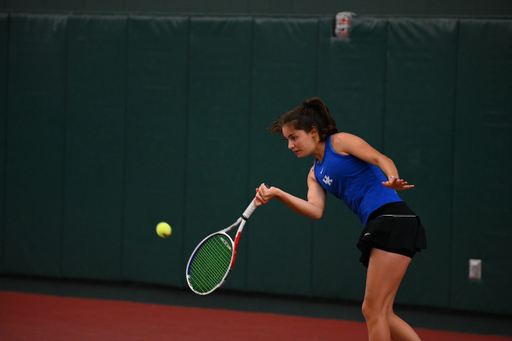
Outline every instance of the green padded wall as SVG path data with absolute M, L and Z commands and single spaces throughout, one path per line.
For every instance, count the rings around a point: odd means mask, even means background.
M 256 18 L 254 22 L 252 86 L 252 102 L 249 160 L 250 164 L 249 182 L 251 194 L 255 195 L 254 188 L 264 182 L 270 185 L 275 185 L 303 198 L 306 196 L 306 177 L 312 165 L 312 160 L 298 160 L 294 154 L 288 150 L 286 142 L 280 140 L 281 136 L 271 136 L 266 130 L 282 113 L 300 104 L 317 91 L 317 65 L 318 21 L 313 19 L 288 19 Z M 311 295 L 310 271 L 311 273 L 312 230 L 311 221 L 292 212 L 279 202 L 273 202 L 267 206 L 260 209 L 248 225 L 248 244 L 249 260 L 247 265 L 249 290 L 300 295 Z
M 65 60 L 66 16 L 30 15 L 12 15 L 10 19 L 9 36 L 9 84 L 8 95 L 5 188 L 5 210 L 4 259 L 5 271 L 48 276 L 60 276 L 63 194 L 64 156 L 65 74 Z
M 453 141 L 455 96 L 457 68 L 457 40 L 458 28 L 457 21 L 448 19 L 390 19 L 388 27 L 388 36 L 386 90 L 385 137 L 383 151 L 395 161 L 401 175 L 416 187 L 412 190 L 401 193 L 401 196 L 420 217 L 428 233 L 428 250 L 417 255 L 402 284 L 410 290 L 400 291 L 396 298 L 398 303 L 412 303 L 420 305 L 443 306 L 449 299 L 449 284 L 450 264 L 446 260 L 450 258 L 450 235 L 453 162 Z M 444 179 L 442 187 L 432 186 L 438 179 Z
M 122 275 L 125 280 L 181 286 L 184 280 L 182 263 L 184 230 L 184 204 L 186 161 L 186 140 L 187 88 L 188 54 L 188 42 L 189 20 L 184 17 L 164 17 L 160 18 L 140 17 L 131 17 L 128 21 L 128 62 L 126 122 L 126 145 L 124 210 L 123 221 Z M 173 237 L 166 240 L 156 237 L 155 226 L 159 221 L 170 221 L 173 229 Z
M 252 19 L 243 17 L 221 18 L 191 18 L 190 33 L 188 95 L 187 135 L 186 214 L 185 262 L 183 272 L 189 256 L 199 241 L 208 235 L 233 223 L 243 211 L 252 199 L 247 192 L 249 129 L 251 54 Z M 243 235 L 237 259 L 237 269 L 229 278 L 225 288 L 242 290 L 246 289 L 246 245 L 247 235 Z
M 319 68 L 318 72 L 319 82 L 319 93 L 329 107 L 335 117 L 339 130 L 351 133 L 362 137 L 378 150 L 382 149 L 383 137 L 384 108 L 385 98 L 387 26 L 388 20 L 376 18 L 363 18 L 353 21 L 351 38 L 337 38 L 333 36 L 333 22 L 329 19 L 321 19 L 320 49 Z
M 5 179 L 6 165 L 5 161 L 6 151 L 6 131 L 7 113 L 8 63 L 8 48 L 9 16 L 6 14 L 0 13 L 0 216 L 5 217 Z M 4 219 L 0 219 L 0 237 L 2 240 L 0 243 L 0 273 L 4 272 L 4 242 L 5 238 Z
M 125 170 L 126 105 L 127 33 L 127 18 L 119 16 L 69 16 L 67 34 L 66 122 L 65 171 L 64 187 L 65 203 L 64 207 L 63 260 L 62 271 L 64 277 L 116 280 L 121 280 L 121 262 L 124 218 L 123 201 L 126 171 Z
M 510 305 L 511 299 L 509 287 L 510 269 L 510 259 L 507 252 L 512 236 L 506 218 L 510 214 L 512 186 L 510 175 L 512 168 L 512 101 L 512 85 L 510 81 L 512 72 L 512 21 L 498 20 L 493 21 L 468 19 L 460 21 L 459 58 L 454 162 L 455 170 L 453 204 L 453 239 L 451 265 L 451 307 L 459 309 L 506 313 L 511 313 Z M 468 280 L 469 258 L 482 259 L 482 281 L 473 282 Z

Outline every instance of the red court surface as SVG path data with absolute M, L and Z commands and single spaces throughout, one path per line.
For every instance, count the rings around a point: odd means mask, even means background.
M 191 341 L 242 340 L 247 341 L 260 340 L 299 341 L 303 340 L 314 341 L 344 340 L 357 341 L 367 340 L 365 323 L 328 319 L 324 319 L 212 309 L 181 307 L 165 305 L 136 303 L 120 301 L 73 298 L 10 292 L 0 292 L 0 341 L 23 340 L 48 340 L 57 341 L 100 340 L 104 341 L 117 340 L 160 340 Z M 417 331 L 423 341 L 463 341 L 512 341 L 512 337 L 487 336 L 446 332 L 418 329 Z

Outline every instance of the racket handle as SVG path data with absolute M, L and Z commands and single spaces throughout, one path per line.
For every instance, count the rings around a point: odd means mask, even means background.
M 246 220 L 250 217 L 256 208 L 256 206 L 253 199 L 250 204 L 246 209 L 244 213 L 242 214 L 242 218 Z M 266 183 L 265 186 L 267 189 L 271 189 L 270 188 Z
M 252 200 L 248 207 L 247 207 L 245 211 L 242 215 L 242 217 L 244 220 L 248 220 L 248 219 L 252 214 L 256 208 L 256 206 L 254 202 L 254 200 Z

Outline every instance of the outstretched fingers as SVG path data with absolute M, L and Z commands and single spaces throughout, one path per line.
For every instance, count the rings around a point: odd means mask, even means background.
M 381 183 L 386 187 L 399 191 L 412 188 L 415 186 L 413 185 L 408 185 L 408 182 L 398 178 L 394 177 L 390 177 L 387 181 Z

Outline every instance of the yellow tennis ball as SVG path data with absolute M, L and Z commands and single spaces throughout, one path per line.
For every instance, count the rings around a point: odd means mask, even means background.
M 164 222 L 162 222 L 158 224 L 156 228 L 156 231 L 159 236 L 163 238 L 166 238 L 170 236 L 172 232 L 170 225 Z

